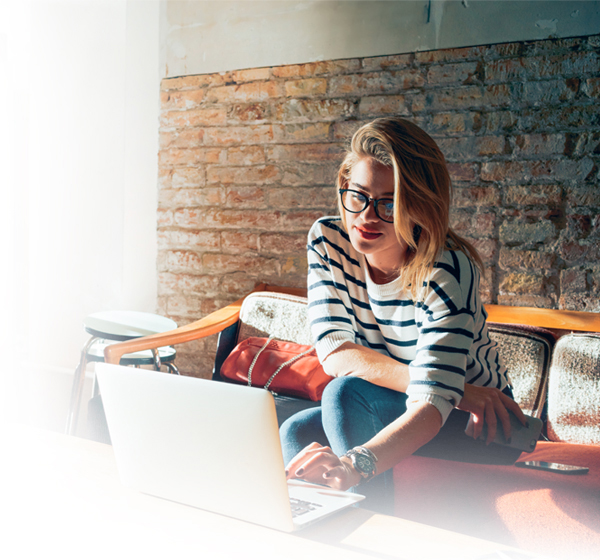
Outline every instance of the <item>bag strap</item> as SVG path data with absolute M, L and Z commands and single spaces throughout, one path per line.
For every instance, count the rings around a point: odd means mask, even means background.
M 267 390 L 278 373 L 285 367 L 291 364 L 310 352 L 314 349 L 314 344 L 313 346 L 293 357 L 280 365 L 265 384 L 263 388 Z M 252 385 L 252 372 L 255 365 L 260 355 L 274 338 L 273 336 L 269 336 L 269 337 L 265 343 L 255 356 L 249 368 L 248 373 L 248 386 L 251 387 Z

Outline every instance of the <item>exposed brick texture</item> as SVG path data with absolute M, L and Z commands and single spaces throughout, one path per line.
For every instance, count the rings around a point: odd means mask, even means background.
M 452 223 L 456 230 L 474 242 L 488 267 L 481 283 L 484 301 L 504 304 L 600 311 L 600 187 L 599 36 L 593 36 L 292 65 L 162 80 L 161 93 L 158 230 L 159 310 L 184 325 L 243 295 L 260 281 L 292 286 L 305 286 L 306 262 L 304 246 L 308 228 L 317 217 L 335 212 L 334 176 L 346 142 L 359 125 L 381 115 L 403 115 L 423 127 L 438 141 L 447 158 L 455 189 Z M 178 348 L 180 368 L 188 374 L 209 377 L 217 341 L 214 337 Z

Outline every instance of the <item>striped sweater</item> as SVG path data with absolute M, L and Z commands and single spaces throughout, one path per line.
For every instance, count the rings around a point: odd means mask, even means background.
M 339 217 L 320 218 L 312 227 L 308 237 L 308 283 L 309 317 L 312 334 L 320 361 L 345 342 L 352 342 L 373 349 L 409 366 L 410 382 L 407 392 L 410 402 L 420 401 L 429 402 L 438 409 L 444 422 L 453 408 L 458 405 L 464 393 L 464 383 L 503 389 L 509 384 L 505 367 L 499 359 L 495 343 L 488 336 L 485 310 L 479 298 L 479 273 L 462 251 L 445 251 L 431 273 L 427 294 L 421 302 L 415 302 L 409 293 L 400 291 L 398 279 L 384 285 L 375 284 L 370 279 L 364 255 L 355 251 Z

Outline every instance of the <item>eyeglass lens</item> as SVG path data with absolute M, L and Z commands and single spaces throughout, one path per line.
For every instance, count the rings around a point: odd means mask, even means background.
M 354 213 L 359 213 L 363 211 L 367 208 L 370 199 L 361 192 L 350 190 L 341 190 L 342 204 L 347 211 Z M 382 198 L 373 201 L 376 214 L 381 219 L 387 222 L 393 222 L 394 210 L 393 199 L 386 198 Z

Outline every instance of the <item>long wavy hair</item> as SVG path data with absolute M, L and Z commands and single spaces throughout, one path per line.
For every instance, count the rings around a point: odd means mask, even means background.
M 410 254 L 406 264 L 401 269 L 402 287 L 410 292 L 415 300 L 423 300 L 434 264 L 445 248 L 463 251 L 483 272 L 484 266 L 474 246 L 453 232 L 449 225 L 449 214 L 452 186 L 445 159 L 437 144 L 426 132 L 410 121 L 400 118 L 380 118 L 361 127 L 353 136 L 350 147 L 339 169 L 336 184 L 337 190 L 347 188 L 354 165 L 364 158 L 372 158 L 383 165 L 392 168 L 394 173 L 394 229 L 399 240 L 407 243 Z M 338 207 L 346 230 L 345 213 L 338 193 Z

